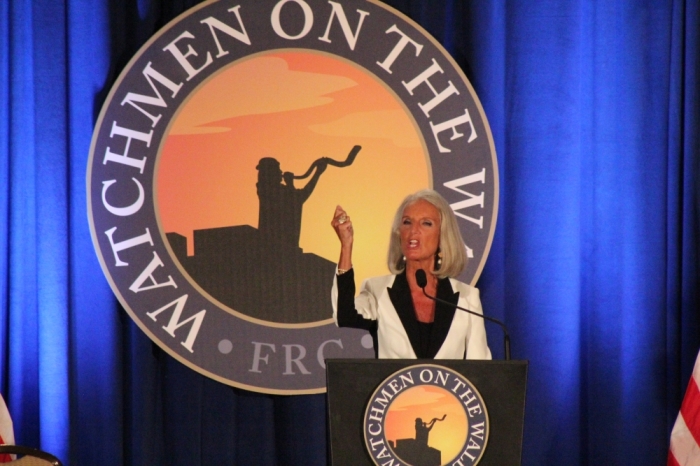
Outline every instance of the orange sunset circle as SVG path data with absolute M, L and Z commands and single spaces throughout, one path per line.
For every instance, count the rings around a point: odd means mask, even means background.
M 256 191 L 258 161 L 265 157 L 275 157 L 283 171 L 302 173 L 321 156 L 343 161 L 354 145 L 363 147 L 352 166 L 341 168 L 330 166 L 321 176 L 312 194 L 304 204 L 299 245 L 305 253 L 312 253 L 335 263 L 339 253 L 338 240 L 330 225 L 336 205 L 341 205 L 352 218 L 355 234 L 353 258 L 358 285 L 366 277 L 387 274 L 386 257 L 393 214 L 406 194 L 431 186 L 431 169 L 425 142 L 412 116 L 398 96 L 372 73 L 356 64 L 336 56 L 316 51 L 291 49 L 264 52 L 238 60 L 213 75 L 191 94 L 173 119 L 164 138 L 156 170 L 155 193 L 157 215 L 163 233 L 174 232 L 187 238 L 188 255 L 193 255 L 193 232 L 197 230 L 244 225 L 257 228 L 259 204 Z
M 385 419 L 384 428 L 386 439 L 396 445 L 397 440 L 416 438 L 416 419 L 420 418 L 425 423 L 429 423 L 432 419 L 437 419 L 429 433 L 428 440 L 428 446 L 441 451 L 442 465 L 449 464 L 463 449 L 467 438 L 468 426 L 468 419 L 462 403 L 449 391 L 439 386 L 427 385 L 419 385 L 406 390 L 400 393 L 391 404 Z

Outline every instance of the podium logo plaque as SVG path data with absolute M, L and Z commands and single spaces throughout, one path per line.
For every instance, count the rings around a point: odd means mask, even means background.
M 385 379 L 373 393 L 366 407 L 363 429 L 367 451 L 376 465 L 439 466 L 443 465 L 470 466 L 478 464 L 485 450 L 489 434 L 489 418 L 483 399 L 475 387 L 467 378 L 451 369 L 434 364 L 418 364 L 401 369 Z

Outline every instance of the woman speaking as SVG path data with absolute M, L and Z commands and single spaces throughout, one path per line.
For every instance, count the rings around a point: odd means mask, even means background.
M 374 343 L 375 353 L 378 358 L 491 359 L 491 353 L 487 344 L 483 319 L 457 309 L 453 306 L 437 302 L 427 297 L 416 281 L 416 271 L 423 270 L 427 276 L 426 294 L 481 314 L 482 310 L 478 289 L 454 279 L 466 266 L 466 253 L 454 213 L 441 195 L 432 190 L 422 190 L 407 197 L 398 208 L 392 224 L 388 256 L 388 267 L 392 274 L 368 279 L 363 282 L 359 295 L 355 296 L 354 272 L 352 267 L 353 227 L 349 215 L 338 205 L 331 223 L 341 243 L 341 251 L 332 292 L 334 318 L 338 326 L 365 329 L 371 333 Z

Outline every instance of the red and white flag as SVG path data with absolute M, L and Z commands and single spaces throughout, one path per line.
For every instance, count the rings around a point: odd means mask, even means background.
M 671 434 L 669 454 L 668 455 L 667 466 L 700 466 L 700 364 L 700 354 L 699 354 L 678 416 Z
M 3 398 L 0 394 L 0 444 L 14 444 L 15 440 L 14 439 L 13 423 L 8 409 Z M 8 462 L 12 460 L 11 456 L 3 453 L 0 457 L 0 462 Z

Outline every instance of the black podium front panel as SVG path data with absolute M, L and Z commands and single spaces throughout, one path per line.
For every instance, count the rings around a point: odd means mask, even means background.
M 384 380 L 403 368 L 419 364 L 427 364 L 443 366 L 464 376 L 473 384 L 483 399 L 489 417 L 489 434 L 488 441 L 478 466 L 495 465 L 499 466 L 520 465 L 521 461 L 525 395 L 528 361 L 428 360 L 354 360 L 332 359 L 327 361 L 327 391 L 328 397 L 329 455 L 333 466 L 350 466 L 373 465 L 372 460 L 366 449 L 363 431 L 365 411 L 373 393 Z

